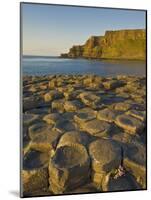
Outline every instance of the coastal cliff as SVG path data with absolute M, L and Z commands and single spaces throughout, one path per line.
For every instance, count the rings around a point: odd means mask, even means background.
M 97 58 L 104 59 L 134 59 L 145 60 L 146 54 L 146 33 L 144 29 L 136 29 L 134 30 L 124 30 L 110 31 L 106 31 L 104 36 L 92 36 L 86 41 L 84 45 L 75 45 L 71 48 L 70 48 L 68 53 L 66 54 L 61 54 L 61 57 L 66 58 L 94 58 L 99 59 Z

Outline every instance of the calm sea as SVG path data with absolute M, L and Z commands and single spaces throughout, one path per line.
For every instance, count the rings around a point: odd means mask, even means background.
M 145 75 L 146 71 L 146 67 L 145 62 L 141 61 L 129 61 L 123 60 L 125 61 L 115 60 L 100 60 L 76 59 L 66 59 L 54 57 L 46 57 L 24 56 L 22 59 L 22 63 L 21 63 L 23 75 L 40 75 L 61 74 L 95 74 L 105 76 L 113 76 L 121 74 L 130 75 Z

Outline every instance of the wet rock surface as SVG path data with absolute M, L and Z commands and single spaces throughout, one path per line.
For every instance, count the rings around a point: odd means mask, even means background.
M 146 77 L 141 77 L 127 76 L 107 77 L 107 78 L 94 75 L 52 75 L 48 76 L 25 76 L 23 79 L 23 118 L 23 164 L 22 173 L 23 191 L 25 196 L 32 196 L 94 192 L 105 191 L 134 190 L 146 188 L 146 91 Z

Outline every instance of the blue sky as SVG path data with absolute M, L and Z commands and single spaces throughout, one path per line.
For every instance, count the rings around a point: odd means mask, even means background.
M 47 55 L 51 56 L 60 55 L 60 53 L 66 53 L 72 45 L 83 44 L 90 36 L 95 35 L 104 35 L 106 30 L 131 29 L 136 29 L 145 28 L 145 12 L 143 11 L 126 10 L 112 9 L 94 8 L 78 7 L 60 6 L 50 5 L 28 4 L 22 4 L 22 20 L 23 54 L 26 55 Z

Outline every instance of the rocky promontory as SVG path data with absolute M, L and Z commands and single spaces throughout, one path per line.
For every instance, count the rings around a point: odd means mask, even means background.
M 134 76 L 103 77 L 95 75 L 51 75 L 49 76 L 24 76 L 23 81 L 23 137 L 22 155 L 23 159 L 22 174 L 23 193 L 25 197 L 34 196 L 79 193 L 86 193 L 110 191 L 137 190 L 146 188 L 146 78 Z
M 106 31 L 104 36 L 92 36 L 82 45 L 75 45 L 71 48 L 70 48 L 69 52 L 65 54 L 61 54 L 62 59 L 63 58 L 83 58 L 104 59 L 132 59 L 130 60 L 136 59 L 141 60 L 145 60 L 146 56 L 146 31 L 143 29 L 136 29 L 132 30 L 122 30 L 110 31 Z

